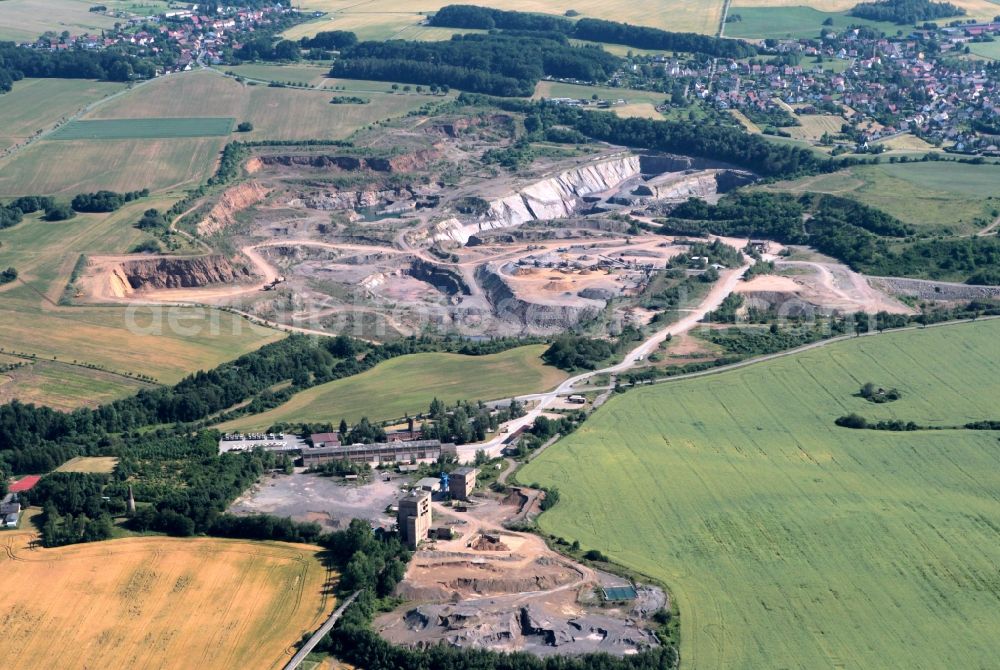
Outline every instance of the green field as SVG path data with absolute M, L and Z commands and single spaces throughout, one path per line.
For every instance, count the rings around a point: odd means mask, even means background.
M 389 360 L 360 375 L 324 384 L 297 394 L 286 404 L 264 413 L 237 419 L 218 426 L 223 430 L 243 430 L 266 428 L 277 422 L 337 422 L 342 418 L 354 423 L 365 415 L 372 420 L 386 420 L 424 412 L 435 397 L 451 405 L 460 400 L 488 400 L 550 389 L 566 377 L 566 373 L 543 364 L 540 357 L 546 345 L 531 345 L 488 356 L 469 356 L 441 353 L 416 354 Z
M 835 31 L 843 30 L 852 25 L 865 25 L 890 35 L 895 35 L 897 31 L 906 27 L 887 22 L 872 21 L 851 16 L 845 11 L 820 11 L 811 7 L 801 6 L 773 7 L 742 7 L 735 3 L 728 13 L 730 18 L 738 16 L 741 20 L 727 23 L 725 27 L 725 36 L 735 38 L 761 39 L 770 38 L 818 38 L 822 28 L 827 27 Z M 833 21 L 833 26 L 823 26 L 823 22 L 829 18 Z
M 62 118 L 76 113 L 87 105 L 124 89 L 124 85 L 119 83 L 61 79 L 25 79 L 15 83 L 12 91 L 0 96 L 0 140 L 7 140 L 11 143 L 19 142 L 51 126 Z
M 615 560 L 665 582 L 676 596 L 681 614 L 681 656 L 683 668 L 990 668 L 1000 656 L 998 600 L 1000 596 L 1000 449 L 997 432 L 941 430 L 907 434 L 836 428 L 834 418 L 852 410 L 870 417 L 896 417 L 940 426 L 997 417 L 1000 404 L 1000 320 L 855 339 L 731 372 L 634 390 L 613 399 L 573 434 L 542 454 L 517 475 L 520 481 L 558 486 L 562 501 L 539 519 L 543 530 L 603 551 Z M 902 390 L 902 400 L 878 406 L 852 396 L 866 380 Z
M 879 208 L 919 228 L 934 232 L 950 231 L 955 234 L 969 234 L 978 231 L 977 218 L 992 221 L 995 217 L 993 210 L 1000 208 L 1000 166 L 990 164 L 979 165 L 929 161 L 854 167 L 833 173 L 786 182 L 781 182 L 765 187 L 770 190 L 798 193 L 809 191 L 850 197 Z
M 134 139 L 185 138 L 216 137 L 229 135 L 235 120 L 231 117 L 190 117 L 188 118 L 144 118 L 101 120 L 74 120 L 64 125 L 48 137 L 53 140 L 111 140 Z
M 1000 41 L 995 40 L 991 42 L 969 43 L 966 45 L 969 46 L 972 53 L 982 57 L 994 60 L 1000 60 Z

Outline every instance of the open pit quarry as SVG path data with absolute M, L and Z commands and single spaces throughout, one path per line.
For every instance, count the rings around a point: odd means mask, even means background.
M 643 311 L 644 291 L 685 244 L 655 233 L 656 218 L 690 196 L 710 200 L 755 180 L 755 175 L 721 163 L 673 155 L 636 153 L 617 147 L 597 146 L 584 156 L 540 160 L 519 174 L 506 174 L 479 164 L 482 152 L 510 139 L 511 120 L 477 117 L 434 120 L 416 132 L 391 131 L 373 136 L 368 149 L 272 146 L 259 148 L 246 164 L 248 177 L 196 205 L 179 230 L 198 248 L 224 248 L 227 252 L 179 257 L 139 255 L 89 259 L 85 277 L 75 284 L 77 298 L 83 301 L 183 301 L 228 306 L 272 325 L 286 325 L 314 332 L 344 332 L 378 341 L 433 330 L 473 336 L 552 334 L 582 327 L 613 333 Z M 818 269 L 776 289 L 771 284 L 748 296 L 752 304 L 769 305 L 791 298 L 843 310 L 866 309 L 868 304 L 895 311 L 908 309 L 841 271 Z M 638 234 L 629 222 L 639 219 L 648 229 Z

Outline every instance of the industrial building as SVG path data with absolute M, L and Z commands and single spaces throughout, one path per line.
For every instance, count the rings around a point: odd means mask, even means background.
M 432 520 L 431 505 L 431 493 L 424 491 L 417 491 L 399 500 L 397 521 L 400 533 L 404 541 L 410 548 L 415 549 L 421 541 L 427 539 Z
M 433 493 L 441 491 L 442 487 L 441 479 L 436 477 L 426 477 L 418 480 L 415 485 L 416 489 Z
M 308 467 L 339 460 L 346 460 L 355 463 L 377 466 L 384 463 L 394 463 L 433 462 L 439 458 L 444 447 L 439 440 L 410 441 L 318 447 L 318 448 L 302 448 L 303 465 Z
M 478 473 L 478 469 L 471 467 L 460 467 L 451 472 L 448 481 L 448 488 L 452 498 L 463 500 L 468 500 L 475 488 Z

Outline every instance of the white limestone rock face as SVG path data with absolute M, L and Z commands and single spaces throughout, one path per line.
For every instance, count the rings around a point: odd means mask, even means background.
M 526 186 L 518 191 L 490 201 L 488 212 L 483 216 L 463 223 L 460 227 L 450 226 L 436 230 L 434 236 L 437 240 L 452 240 L 465 245 L 471 236 L 481 231 L 519 226 L 530 221 L 564 218 L 572 215 L 581 205 L 584 197 L 614 190 L 627 180 L 640 174 L 639 156 L 626 156 L 575 168 Z

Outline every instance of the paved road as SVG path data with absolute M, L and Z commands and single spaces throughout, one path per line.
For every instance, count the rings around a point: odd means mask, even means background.
M 360 594 L 360 590 L 350 595 L 334 612 L 331 616 L 302 647 L 284 667 L 283 670 L 296 670 L 305 658 L 330 631 L 346 609 L 355 599 Z
M 624 371 L 657 350 L 667 337 L 681 334 L 693 328 L 710 312 L 718 308 L 726 297 L 733 292 L 750 265 L 746 264 L 742 267 L 721 272 L 720 278 L 700 304 L 681 319 L 661 329 L 632 350 L 619 363 L 602 369 L 591 371 L 568 378 L 552 391 L 519 397 L 519 400 L 538 402 L 535 406 L 523 416 L 508 423 L 506 433 L 499 434 L 490 440 L 482 443 L 458 446 L 458 457 L 461 462 L 474 461 L 476 451 L 482 450 L 492 457 L 498 456 L 504 447 L 504 440 L 512 433 L 525 426 L 529 426 L 561 396 L 579 392 L 573 389 L 579 383 L 600 374 L 614 374 Z

